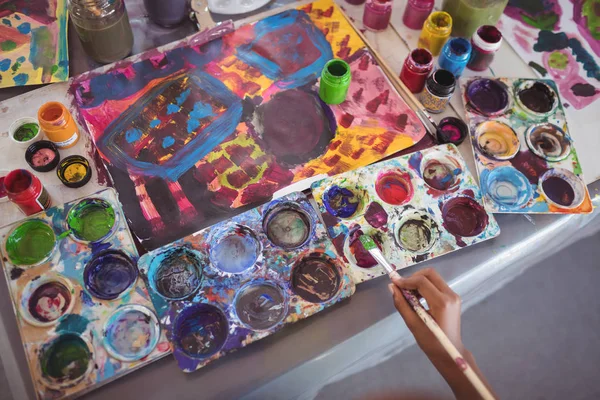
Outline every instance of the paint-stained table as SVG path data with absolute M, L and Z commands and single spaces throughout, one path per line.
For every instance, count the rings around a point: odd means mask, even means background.
M 150 399 L 177 398 L 220 398 L 277 399 L 310 398 L 326 384 L 380 363 L 412 343 L 412 338 L 390 301 L 386 278 L 382 277 L 359 285 L 355 294 L 351 299 L 321 314 L 300 322 L 274 335 L 226 357 L 194 374 L 184 374 L 177 368 L 174 358 L 167 357 L 145 368 L 89 394 L 87 398 L 143 398 Z M 540 245 L 557 252 L 577 240 L 600 229 L 600 210 L 588 215 L 549 216 L 498 215 L 497 219 L 502 231 L 500 237 L 434 260 L 429 265 L 437 269 L 463 299 L 465 308 L 476 303 L 541 259 Z M 0 277 L 0 355 L 7 381 L 9 395 L 16 399 L 35 398 L 4 279 Z M 7 144 L 9 139 L 2 136 L 13 119 L 33 112 L 46 100 L 62 100 L 67 86 L 55 85 L 0 103 L 0 169 L 25 166 L 22 154 Z M 407 30 L 400 21 L 406 0 L 396 0 L 392 17 L 393 28 L 380 33 L 366 32 L 366 37 L 397 74 L 409 49 L 415 46 L 419 32 Z M 133 23 L 138 51 L 174 40 L 189 34 L 189 25 L 173 30 L 166 30 L 150 25 L 144 16 L 142 0 L 127 0 L 127 8 L 138 16 Z M 534 73 L 505 42 L 487 75 L 534 77 Z M 92 192 L 105 184 L 96 179 L 79 191 L 61 187 L 53 173 L 39 174 L 56 202 L 70 200 Z M 585 147 L 586 136 L 595 132 L 574 132 L 587 183 L 600 178 L 600 163 L 594 163 L 592 148 Z M 71 39 L 71 70 L 77 73 L 96 67 L 86 58 L 81 56 L 79 44 Z M 0 205 L 0 225 L 21 218 L 12 204 Z M 454 96 L 451 105 L 443 114 L 433 117 L 438 121 L 445 116 L 464 115 L 464 110 L 459 96 Z M 362 6 L 352 6 L 337 0 L 360 27 Z M 459 147 L 471 171 L 476 173 L 469 141 Z M 600 181 L 589 186 L 595 207 L 600 206 Z M 89 141 L 84 138 L 77 147 L 62 154 L 86 154 Z M 209 13 L 201 12 L 198 19 L 204 28 L 214 22 Z M 18 93 L 16 89 L 0 91 L 0 99 L 5 99 Z M 198 10 L 206 10 L 201 0 L 193 0 Z M 407 274 L 425 266 L 419 265 L 406 270 Z M 475 75 L 467 70 L 466 76 Z M 0 375 L 0 385 L 5 383 Z

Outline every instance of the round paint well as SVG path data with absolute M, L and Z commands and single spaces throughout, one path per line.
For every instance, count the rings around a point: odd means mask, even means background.
M 181 300 L 191 295 L 197 291 L 200 286 L 202 280 L 203 272 L 202 262 L 195 252 L 185 247 L 178 247 L 160 253 L 153 258 L 148 269 L 148 280 L 153 290 L 163 297 L 169 300 Z
M 484 231 L 488 224 L 488 215 L 481 205 L 471 197 L 462 196 L 452 198 L 444 203 L 441 209 L 442 213 L 443 225 L 450 233 L 457 236 L 470 237 L 479 235 Z
M 308 213 L 293 203 L 280 203 L 267 211 L 263 220 L 263 230 L 271 242 L 276 246 L 288 249 L 292 249 L 300 247 L 305 244 L 309 240 L 312 230 L 312 220 Z
M 81 381 L 91 372 L 94 367 L 93 347 L 89 342 L 79 335 L 74 333 L 65 333 L 52 339 L 44 344 L 41 348 L 39 358 L 40 373 L 45 384 L 49 387 L 58 389 L 70 387 L 75 385 Z
M 76 240 L 86 242 L 97 242 L 107 238 L 113 234 L 116 226 L 115 222 L 116 218 L 114 209 L 110 203 L 105 200 L 97 198 L 93 198 L 83 200 L 78 203 L 68 212 L 67 219 L 67 224 L 72 236 Z
M 400 215 L 400 219 L 394 224 L 394 238 L 398 246 L 404 250 L 416 254 L 424 254 L 429 252 L 438 239 L 439 235 L 439 231 L 436 223 L 433 218 L 428 212 L 423 210 L 410 209 L 405 211 Z
M 73 286 L 69 281 L 54 274 L 48 274 L 43 277 L 30 281 L 25 287 L 21 296 L 21 313 L 24 319 L 30 324 L 43 327 L 50 326 L 57 323 L 61 317 L 71 312 L 75 303 Z
M 181 311 L 174 321 L 172 335 L 173 341 L 177 349 L 181 351 L 189 357 L 199 359 L 207 358 L 215 354 L 222 348 L 228 337 L 229 325 L 225 315 L 218 307 L 208 304 L 202 303 L 198 303 L 187 307 Z
M 154 312 L 145 306 L 132 304 L 118 308 L 106 321 L 103 331 L 104 340 L 103 341 L 104 347 L 111 356 L 122 361 L 129 362 L 139 360 L 149 355 L 157 345 L 160 337 L 160 326 L 157 318 Z
M 515 210 L 525 207 L 532 197 L 533 191 L 528 179 L 523 173 L 511 166 L 501 166 L 491 170 L 484 170 L 481 175 L 481 185 L 483 193 L 496 204 L 502 210 L 508 211 Z
M 548 85 L 542 82 L 535 80 L 528 80 L 520 82 L 515 90 L 516 96 L 515 96 L 517 104 L 530 115 L 541 117 L 545 117 L 553 113 L 558 105 L 558 97 L 555 91 Z
M 343 251 L 346 258 L 351 265 L 361 268 L 369 269 L 378 265 L 378 263 L 375 259 L 364 247 L 359 238 L 364 234 L 364 231 L 359 227 L 350 232 L 345 241 Z M 369 234 L 380 250 L 383 250 L 382 241 L 375 235 L 371 233 L 378 233 L 376 232 L 369 232 Z
M 487 116 L 496 116 L 504 113 L 509 108 L 510 102 L 510 98 L 508 93 L 508 89 L 504 84 L 492 79 L 483 78 L 472 81 L 468 86 L 466 92 L 466 97 L 469 105 L 478 113 Z
M 565 159 L 570 155 L 571 149 L 571 140 L 562 129 L 555 125 L 550 123 L 542 123 L 530 127 L 525 133 L 525 137 L 527 145 L 532 152 L 538 156 L 551 162 L 557 162 Z
M 234 228 L 223 231 L 213 236 L 209 253 L 210 262 L 217 270 L 231 274 L 238 274 L 246 271 L 254 266 L 261 256 L 262 250 L 261 245 L 254 232 L 248 227 L 242 225 L 238 225 Z
M 138 271 L 136 266 L 132 260 L 124 253 L 118 250 L 105 250 L 95 255 L 87 264 L 83 272 L 83 276 L 85 287 L 91 295 L 99 299 L 106 300 L 113 300 L 117 298 L 133 286 L 137 279 Z
M 513 158 L 518 152 L 520 147 L 520 143 L 516 132 L 509 126 L 503 123 L 496 121 L 487 121 L 479 124 L 475 131 L 475 140 L 479 151 L 486 156 L 498 160 L 507 160 Z
M 546 198 L 548 202 L 557 207 L 569 209 L 575 208 L 581 205 L 585 197 L 586 190 L 585 185 L 581 179 L 570 171 L 560 168 L 556 168 L 546 172 L 540 178 L 538 187 Z
M 456 145 L 460 145 L 468 135 L 468 128 L 466 124 L 461 119 L 453 117 L 446 117 L 441 120 L 437 126 L 436 133 L 439 143 L 444 144 L 451 143 Z
M 375 183 L 375 190 L 380 199 L 384 202 L 393 205 L 401 205 L 410 201 L 413 196 L 413 187 L 411 181 L 411 177 L 408 172 L 399 170 L 394 170 L 390 171 L 385 171 L 379 174 Z
M 5 246 L 8 257 L 12 264 L 19 266 L 33 266 L 41 264 L 47 261 L 52 255 L 56 247 L 56 237 L 52 228 L 44 221 L 37 219 L 31 219 L 14 228 L 8 236 Z
M 326 190 L 322 198 L 323 203 L 327 211 L 332 215 L 339 218 L 346 219 L 351 218 L 359 214 L 362 210 L 364 203 L 369 202 L 366 198 L 367 194 L 362 190 L 354 188 L 341 187 L 337 185 L 333 185 Z
M 243 286 L 237 294 L 234 301 L 236 314 L 239 320 L 248 328 L 259 331 L 269 329 L 279 324 L 284 318 L 287 312 L 287 304 L 286 297 L 283 290 L 277 284 L 261 281 L 263 282 L 251 282 Z
M 442 191 L 446 191 L 454 189 L 460 184 L 463 168 L 461 162 L 457 159 L 442 152 L 435 151 L 427 154 L 420 163 L 420 175 L 428 186 L 434 189 Z
M 341 276 L 339 271 L 333 260 L 321 253 L 312 253 L 303 257 L 294 265 L 291 275 L 291 285 L 293 292 L 305 300 L 312 303 L 321 303 L 326 302 L 334 298 L 341 286 Z

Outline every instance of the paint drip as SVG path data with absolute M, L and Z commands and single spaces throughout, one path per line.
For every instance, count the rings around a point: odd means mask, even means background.
M 349 240 L 348 244 L 349 250 L 353 257 L 357 266 L 361 268 L 371 268 L 377 265 L 378 263 L 368 251 L 364 247 L 361 241 L 360 242 L 360 237 L 364 234 L 361 229 L 357 229 L 349 235 L 348 240 Z M 382 249 L 380 242 L 374 237 L 372 238 L 380 250 Z
M 156 346 L 160 336 L 160 328 L 156 317 L 151 310 L 143 306 L 137 305 L 129 305 L 119 308 L 108 320 L 104 332 L 104 344 L 110 354 L 119 359 L 125 361 L 133 361 L 141 359 L 149 355 Z
M 546 179 L 542 181 L 542 187 L 544 192 L 549 199 L 558 204 L 564 206 L 571 206 L 575 198 L 575 192 L 573 188 L 570 183 L 565 180 L 557 176 L 553 176 Z
M 83 273 L 84 283 L 86 288 L 90 293 L 94 297 L 105 300 L 112 300 L 117 298 L 134 284 L 137 278 L 138 272 L 137 268 L 131 259 L 126 254 L 121 251 L 115 250 L 106 250 L 95 255 L 94 257 L 86 266 Z
M 160 295 L 168 299 L 182 299 L 191 295 L 198 289 L 202 280 L 203 267 L 199 259 L 193 252 L 186 248 L 180 247 L 162 253 L 153 259 L 148 275 L 148 278 L 151 284 Z
M 526 142 L 531 151 L 538 156 L 552 162 L 560 161 L 568 157 L 571 151 L 570 141 L 562 129 L 555 125 L 547 123 L 532 126 L 526 133 Z
M 392 205 L 401 205 L 406 203 L 412 199 L 413 193 L 413 189 L 410 176 L 407 172 L 393 171 L 388 171 L 379 175 L 375 184 L 375 190 L 379 197 L 385 202 Z
M 42 347 L 40 358 L 40 363 L 42 376 L 54 385 L 63 387 L 73 385 L 82 379 L 89 373 L 93 357 L 88 345 L 79 335 L 71 333 L 66 333 L 54 339 Z
M 528 87 L 519 91 L 517 95 L 520 102 L 526 109 L 540 114 L 545 114 L 550 112 L 556 107 L 557 97 L 554 91 L 547 85 L 541 82 L 536 82 Z
M 74 206 L 69 212 L 67 218 L 67 223 L 72 233 L 77 239 L 90 242 L 96 242 L 107 237 L 111 232 L 115 224 L 115 213 L 111 204 L 105 200 L 96 198 L 94 199 L 85 199 Z
M 430 160 L 425 165 L 422 172 L 425 183 L 431 187 L 438 190 L 445 191 L 456 185 L 456 175 L 459 175 L 462 171 L 438 160 Z
M 226 232 L 223 236 L 216 238 L 216 244 L 212 245 L 210 249 L 210 260 L 212 265 L 219 270 L 228 273 L 237 274 L 245 271 L 254 266 L 261 253 L 261 246 L 254 233 L 248 228 L 244 226 L 238 225 L 235 230 Z
M 388 219 L 388 215 L 384 208 L 382 207 L 380 203 L 376 202 L 371 202 L 367 208 L 365 214 L 365 219 L 371 226 L 375 228 L 380 229 L 384 228 L 387 224 Z
M 314 253 L 305 257 L 297 263 L 292 272 L 291 281 L 292 290 L 298 295 L 305 300 L 314 303 L 322 303 L 331 300 L 337 293 L 341 284 L 341 277 L 337 268 L 333 262 L 319 253 Z
M 475 132 L 475 137 L 478 149 L 485 155 L 497 160 L 506 160 L 514 157 L 520 149 L 520 143 L 516 133 L 512 128 L 505 124 L 497 121 L 485 121 L 478 125 Z
M 9 258 L 14 265 L 21 265 L 25 266 L 38 264 L 43 262 L 51 256 L 55 248 L 56 242 L 56 237 L 51 227 L 46 223 L 40 220 L 34 219 L 25 222 L 13 230 L 7 239 L 5 244 L 7 253 Z
M 43 284 L 36 288 L 30 296 L 27 303 L 28 311 L 32 318 L 42 323 L 46 323 L 58 320 L 63 315 L 67 312 L 72 300 L 71 291 L 63 283 L 56 281 L 52 281 Z
M 356 213 L 360 205 L 360 197 L 352 190 L 334 185 L 325 192 L 323 196 L 323 203 L 326 209 L 330 214 L 340 218 L 350 218 Z
M 235 306 L 236 313 L 241 322 L 251 329 L 258 330 L 265 330 L 271 328 L 281 322 L 285 316 L 286 310 L 286 305 L 283 291 L 276 285 L 268 283 L 258 283 L 254 282 L 242 288 L 236 297 Z
M 488 116 L 497 115 L 503 113 L 509 105 L 509 97 L 507 89 L 503 84 L 494 80 L 482 78 L 473 81 L 468 85 L 466 96 L 470 105 L 480 114 Z
M 205 303 L 198 303 L 183 309 L 174 322 L 173 336 L 173 340 L 177 348 L 191 358 L 204 358 L 212 356 L 220 350 L 226 341 L 229 329 L 228 323 L 226 318 L 222 311 L 216 307 Z
M 469 197 L 456 197 L 449 200 L 443 205 L 442 210 L 443 226 L 451 233 L 458 236 L 469 237 L 476 236 L 482 233 L 488 224 L 488 216 L 482 206 L 473 199 Z
M 277 246 L 287 249 L 291 249 L 299 247 L 306 243 L 310 236 L 311 230 L 311 226 L 310 217 L 304 212 L 296 208 L 291 206 L 287 208 L 283 206 L 268 212 L 264 221 L 264 229 L 267 236 L 271 242 Z

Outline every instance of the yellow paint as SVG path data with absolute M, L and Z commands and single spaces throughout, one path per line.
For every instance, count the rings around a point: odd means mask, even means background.
M 63 175 L 67 182 L 72 183 L 79 182 L 85 177 L 86 173 L 86 167 L 82 164 L 78 163 L 74 163 L 66 167 Z

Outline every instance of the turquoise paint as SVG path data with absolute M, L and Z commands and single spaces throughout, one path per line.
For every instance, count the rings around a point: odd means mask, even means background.
M 191 92 L 191 88 L 189 89 L 187 89 L 181 93 L 177 98 L 176 96 L 176 103 L 178 106 L 182 106 L 185 101 L 188 97 Z
M 132 143 L 140 139 L 143 133 L 137 128 L 132 128 L 128 130 L 127 129 L 125 136 L 125 138 L 128 143 Z
M 85 331 L 90 321 L 86 318 L 80 315 L 76 314 L 69 314 L 63 317 L 56 329 L 57 332 L 71 332 L 81 334 Z
M 12 25 L 9 19 L 4 18 L 3 20 L 2 18 L 2 23 L 7 26 L 10 27 L 12 27 Z
M 170 115 L 176 113 L 180 110 L 180 106 L 179 106 L 175 104 L 168 104 L 167 107 L 167 115 Z
M 8 70 L 9 69 L 11 64 L 11 60 L 9 59 L 4 59 L 0 61 L 0 71 L 4 72 Z
M 31 27 L 30 23 L 26 22 L 25 22 L 21 24 L 17 27 L 17 29 L 18 31 L 23 34 L 27 34 L 30 32 L 31 28 Z
M 149 125 L 151 128 L 155 128 L 159 125 L 161 121 L 159 119 L 155 119 L 151 121 Z
M 171 146 L 175 143 L 175 139 L 171 136 L 168 136 L 163 139 L 162 147 L 166 149 L 167 148 Z
M 215 114 L 212 112 L 212 108 L 210 105 L 200 102 L 196 102 L 194 106 L 187 124 L 187 129 L 190 134 L 194 132 L 200 125 L 200 119 L 212 116 Z

